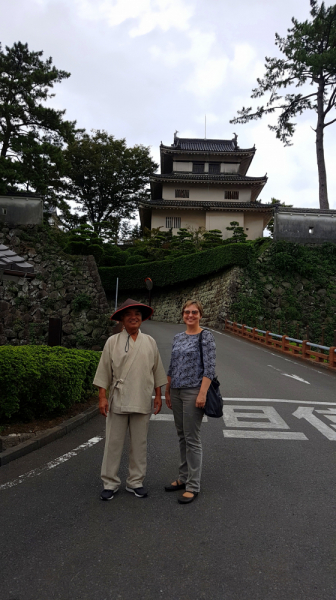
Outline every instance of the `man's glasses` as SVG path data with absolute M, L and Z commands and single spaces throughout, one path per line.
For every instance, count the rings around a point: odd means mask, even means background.
M 196 315 L 200 312 L 197 310 L 188 311 L 190 310 L 184 310 L 184 314 L 188 316 L 188 315 L 193 314 L 191 315 Z

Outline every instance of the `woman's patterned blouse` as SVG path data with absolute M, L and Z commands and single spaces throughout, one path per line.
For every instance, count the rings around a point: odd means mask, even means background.
M 195 388 L 201 386 L 203 376 L 213 379 L 215 375 L 216 347 L 214 337 L 210 331 L 204 329 L 202 336 L 203 359 L 204 365 L 204 373 L 202 367 L 199 346 L 199 334 L 189 335 L 184 332 L 175 335 L 173 342 L 171 359 L 168 374 L 171 378 L 171 388 Z

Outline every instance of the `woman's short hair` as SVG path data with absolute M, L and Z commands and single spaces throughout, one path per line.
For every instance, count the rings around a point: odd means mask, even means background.
M 182 316 L 183 318 L 184 311 L 187 307 L 191 305 L 195 305 L 198 309 L 202 318 L 203 314 L 203 307 L 200 301 L 196 300 L 187 300 L 184 304 L 182 308 Z

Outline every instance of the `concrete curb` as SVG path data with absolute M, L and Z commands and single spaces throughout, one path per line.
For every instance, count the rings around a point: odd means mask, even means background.
M 60 425 L 48 430 L 45 432 L 37 435 L 32 439 L 22 443 L 14 447 L 0 453 L 0 466 L 2 466 L 42 447 L 62 437 L 74 429 L 85 423 L 98 414 L 99 414 L 99 410 L 98 406 L 94 406 L 82 413 L 65 421 Z

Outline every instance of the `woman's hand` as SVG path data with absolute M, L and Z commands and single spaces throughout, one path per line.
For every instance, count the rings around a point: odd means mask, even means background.
M 206 393 L 205 393 L 200 390 L 200 391 L 196 399 L 196 407 L 199 408 L 204 408 L 206 401 Z
M 166 387 L 165 394 L 165 399 L 167 407 L 171 410 L 172 410 L 172 407 L 170 393 L 170 389 L 167 389 Z

